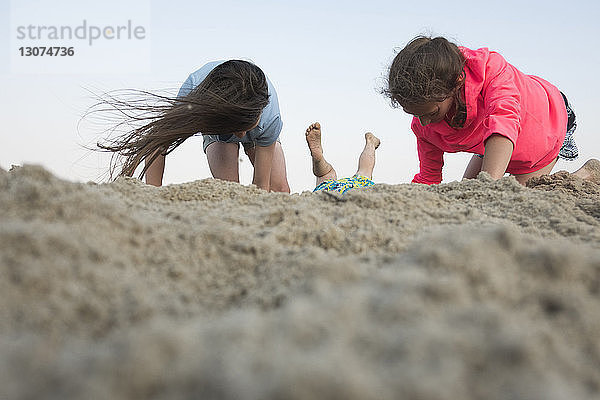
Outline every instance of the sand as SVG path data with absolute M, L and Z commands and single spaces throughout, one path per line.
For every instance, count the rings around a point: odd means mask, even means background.
M 600 186 L 561 173 L 538 179 L 525 188 L 509 177 L 493 183 L 485 173 L 475 180 L 433 186 L 380 184 L 351 192 L 341 198 L 323 193 L 273 194 L 248 186 L 209 179 L 155 189 L 131 178 L 101 185 L 66 182 L 33 165 L 0 172 L 0 399 L 196 399 L 600 399 Z

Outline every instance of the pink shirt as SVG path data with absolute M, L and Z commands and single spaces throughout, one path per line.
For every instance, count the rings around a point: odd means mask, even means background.
M 559 90 L 553 85 L 541 78 L 524 74 L 511 65 L 499 54 L 484 48 L 473 50 L 463 47 L 459 48 L 466 59 L 465 72 L 465 97 L 467 116 L 463 128 L 457 129 L 451 127 L 444 121 L 421 127 L 418 117 L 413 118 L 411 127 L 417 138 L 417 146 L 420 163 L 420 171 L 412 181 L 417 183 L 436 184 L 442 182 L 443 152 L 464 152 L 484 154 L 484 142 L 494 133 L 504 136 L 512 141 L 514 149 L 506 171 L 513 174 L 521 174 L 533 172 L 547 165 L 557 157 L 566 134 L 567 118 L 565 103 Z

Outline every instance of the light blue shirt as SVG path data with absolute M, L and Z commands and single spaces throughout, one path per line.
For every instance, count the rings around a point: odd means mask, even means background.
M 259 123 L 255 128 L 247 132 L 245 136 L 241 138 L 233 135 L 226 140 L 228 142 L 254 143 L 259 146 L 268 146 L 274 143 L 279 137 L 283 125 L 280 114 L 277 94 L 270 80 L 267 78 L 269 98 L 269 102 L 262 112 Z M 227 60 L 220 60 L 207 63 L 188 77 L 179 90 L 178 97 L 183 97 L 187 95 L 204 80 L 209 73 L 216 67 Z M 222 137 L 227 135 L 207 135 L 216 140 L 221 136 Z

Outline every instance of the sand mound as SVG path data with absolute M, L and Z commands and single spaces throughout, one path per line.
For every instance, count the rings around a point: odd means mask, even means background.
M 27 166 L 7 172 L 0 169 L 0 398 L 84 398 L 89 399 L 172 398 L 509 399 L 594 399 L 600 394 L 600 187 L 562 173 L 536 180 L 526 189 L 510 177 L 492 183 L 487 177 L 431 187 L 419 185 L 379 185 L 352 192 L 341 198 L 323 193 L 271 194 L 249 187 L 210 179 L 156 189 L 129 178 L 105 185 L 69 183 L 58 179 L 39 167 Z

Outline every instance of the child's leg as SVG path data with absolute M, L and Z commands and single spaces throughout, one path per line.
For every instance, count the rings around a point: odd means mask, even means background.
M 275 152 L 273 157 L 271 174 L 270 177 L 270 189 L 274 192 L 279 192 L 290 193 L 290 190 L 287 178 L 286 165 L 283 150 L 280 142 L 276 142 Z M 255 147 L 250 145 L 244 145 L 243 147 L 245 152 L 254 167 L 255 155 Z
M 209 167 L 214 178 L 219 179 L 236 182 L 239 182 L 239 166 L 238 161 L 239 147 L 238 143 L 228 143 L 215 141 L 207 146 L 206 151 Z
M 365 146 L 359 158 L 358 169 L 356 175 L 364 176 L 369 179 L 372 179 L 372 175 L 375 164 L 375 150 L 380 146 L 380 140 L 371 133 L 369 132 L 365 134 Z
M 476 178 L 481 171 L 482 166 L 483 162 L 483 158 L 482 158 L 477 155 L 473 155 L 464 173 L 463 178 L 464 179 L 472 179 Z
M 335 169 L 325 160 L 321 143 L 321 129 L 320 124 L 317 122 L 309 126 L 306 131 L 306 138 L 309 149 L 311 153 L 312 161 L 312 169 L 316 179 L 316 184 L 317 186 L 325 180 L 337 179 L 337 175 Z
M 590 159 L 579 169 L 572 174 L 586 180 L 591 181 L 595 183 L 600 184 L 600 161 L 596 159 Z
M 539 177 L 543 175 L 548 175 L 550 174 L 558 159 L 557 157 L 556 159 L 546 166 L 534 172 L 529 173 L 525 174 L 516 174 L 514 175 L 516 179 L 520 184 L 525 185 L 528 180 L 535 177 Z

